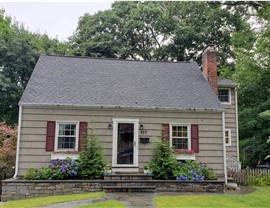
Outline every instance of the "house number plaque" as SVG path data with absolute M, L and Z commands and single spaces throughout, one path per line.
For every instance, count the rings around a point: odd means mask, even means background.
M 147 130 L 141 130 L 140 133 L 142 135 L 146 135 L 147 134 Z

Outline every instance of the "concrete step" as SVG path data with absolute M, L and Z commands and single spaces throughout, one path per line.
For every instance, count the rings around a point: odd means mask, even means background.
M 137 187 L 142 186 L 150 186 L 154 183 L 151 183 L 152 180 L 108 180 L 104 181 L 105 184 L 103 185 L 108 186 L 139 186 Z
M 156 187 L 154 186 L 103 186 L 103 190 L 108 193 L 109 192 L 154 192 L 156 191 Z
M 112 174 L 104 176 L 104 180 L 152 180 L 152 176 L 151 175 L 139 174 Z

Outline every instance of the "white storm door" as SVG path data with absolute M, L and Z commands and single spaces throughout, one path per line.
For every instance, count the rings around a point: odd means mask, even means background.
M 114 118 L 113 121 L 113 157 L 112 159 L 113 167 L 137 167 L 138 165 L 138 126 L 139 120 L 137 119 L 122 119 Z

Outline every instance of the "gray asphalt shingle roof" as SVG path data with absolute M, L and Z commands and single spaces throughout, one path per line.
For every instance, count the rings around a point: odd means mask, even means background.
M 19 104 L 24 105 L 66 105 L 106 107 L 149 108 L 180 109 L 214 109 L 216 110 L 223 109 L 217 97 L 203 76 L 199 66 L 194 62 L 165 62 L 135 61 L 91 58 L 41 55 L 37 63 Z
M 232 81 L 232 80 L 224 78 L 219 78 L 218 81 L 218 86 L 219 86 L 223 87 L 221 86 L 228 87 L 235 87 L 239 86 L 239 84 Z

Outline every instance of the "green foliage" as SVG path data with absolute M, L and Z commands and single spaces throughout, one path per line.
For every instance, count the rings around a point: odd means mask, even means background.
M 247 19 L 251 17 L 257 22 L 251 26 L 246 22 L 244 29 L 233 34 L 232 41 L 232 45 L 235 57 L 235 72 L 232 76 L 233 79 L 240 84 L 238 91 L 239 115 L 239 127 L 240 149 L 240 154 L 243 168 L 244 166 L 255 167 L 262 162 L 266 156 L 270 154 L 270 145 L 265 142 L 268 140 L 270 133 L 270 119 L 269 115 L 270 103 L 270 53 L 269 47 L 270 29 L 270 25 L 266 23 L 270 21 L 270 17 L 261 11 L 270 11 L 270 6 L 269 2 L 261 2 L 253 5 L 247 4 L 251 12 L 249 17 L 245 16 Z
M 69 54 L 69 45 L 66 43 L 61 43 L 56 39 L 51 39 L 46 35 L 32 33 L 27 30 L 16 22 L 12 25 L 11 18 L 5 16 L 4 11 L 0 10 L 0 95 L 0 121 L 4 121 L 8 124 L 13 124 L 17 123 L 18 117 L 18 102 L 27 84 L 40 54 L 48 53 L 65 54 Z
M 216 180 L 217 178 L 214 172 L 206 167 L 206 166 L 199 163 L 195 161 L 188 160 L 184 162 L 180 162 L 179 166 L 180 166 L 176 179 L 177 180 L 190 180 L 195 181 L 212 180 Z
M 80 177 L 84 179 L 99 179 L 103 176 L 104 170 L 106 166 L 106 161 L 105 161 L 103 153 L 101 149 L 98 137 L 92 133 L 88 136 L 87 141 L 83 146 L 82 144 L 82 150 L 79 157 L 78 162 L 78 168 Z
M 13 127 L 7 125 L 3 122 L 0 122 L 0 195 L 1 193 L 1 181 L 10 178 L 14 175 L 14 169 L 16 156 L 16 152 L 17 132 L 17 128 L 11 128 Z
M 26 171 L 24 178 L 24 179 L 29 180 L 37 180 L 38 175 L 39 177 L 38 168 L 28 168 Z
M 174 151 L 170 146 L 169 141 L 165 140 L 162 140 L 154 144 L 154 152 L 153 157 L 151 161 L 148 166 L 148 168 L 152 171 L 154 179 L 174 179 L 177 174 L 179 170 L 179 165 L 176 159 L 173 155 Z
M 52 160 L 52 164 L 49 165 L 49 167 L 50 171 L 47 173 L 51 174 L 49 178 L 48 179 L 60 180 L 67 179 L 73 179 L 78 178 L 78 169 L 77 162 L 68 157 L 64 160 L 63 160 L 55 159 L 57 160 Z
M 226 60 L 233 55 L 230 46 L 231 32 L 242 29 L 242 17 L 237 13 L 233 13 L 217 4 L 210 4 L 207 2 L 150 2 L 121 2 L 113 2 L 111 10 L 101 11 L 93 15 L 87 14 L 81 17 L 75 34 L 71 39 L 73 50 L 76 55 L 81 55 L 101 57 L 129 59 L 158 60 L 172 60 L 185 61 L 193 59 L 200 62 L 203 48 L 210 44 L 217 44 L 220 52 L 220 61 L 221 65 L 230 65 Z
M 261 175 L 253 176 L 249 176 L 247 180 L 247 185 L 250 186 L 268 187 L 270 187 L 270 176 L 266 174 L 259 174 Z
M 73 179 L 78 178 L 78 170 L 77 163 L 76 161 L 71 159 L 72 158 L 67 158 L 63 160 L 58 159 L 54 160 L 52 160 L 52 163 L 47 167 L 43 167 L 40 169 L 35 168 L 31 168 L 27 169 L 24 179 L 29 180 L 56 180 Z
M 217 177 L 213 170 L 210 169 L 206 167 L 202 167 L 201 172 L 202 170 L 202 175 L 206 176 L 205 177 L 205 180 L 216 180 L 217 178 Z

